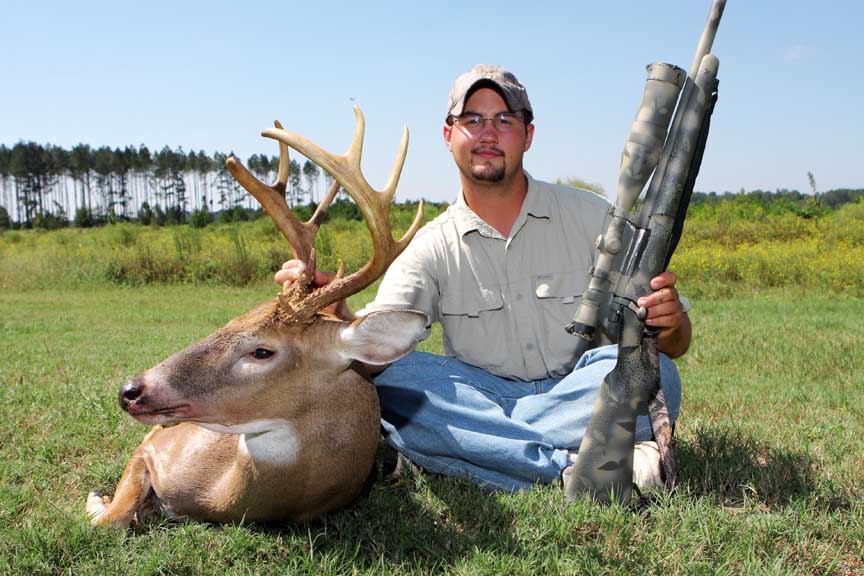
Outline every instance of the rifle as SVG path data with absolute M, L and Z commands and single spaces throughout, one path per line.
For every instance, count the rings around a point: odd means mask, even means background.
M 643 324 L 647 311 L 635 304 L 638 298 L 651 292 L 649 281 L 666 269 L 678 242 L 701 161 L 717 93 L 719 61 L 710 51 L 726 1 L 714 0 L 689 73 L 676 66 L 660 62 L 647 66 L 648 76 L 640 106 L 626 140 L 622 156 L 617 197 L 607 229 L 598 239 L 594 263 L 576 315 L 565 330 L 580 338 L 576 358 L 590 347 L 618 342 L 617 363 L 602 384 L 574 466 L 564 485 L 568 501 L 587 491 L 596 501 L 628 503 L 631 497 L 636 416 L 649 410 L 669 489 L 675 486 L 675 469 L 671 430 L 659 376 L 658 330 Z M 632 210 L 650 176 L 651 181 L 637 210 Z

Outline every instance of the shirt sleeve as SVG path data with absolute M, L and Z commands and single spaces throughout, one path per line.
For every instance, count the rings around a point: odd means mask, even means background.
M 431 270 L 434 270 L 434 261 L 431 257 L 430 234 L 419 234 L 389 267 L 378 289 L 375 300 L 357 313 L 362 316 L 374 311 L 391 310 L 414 310 L 422 312 L 428 316 L 427 332 L 424 338 L 428 335 L 428 327 L 438 320 L 438 311 L 439 289 Z

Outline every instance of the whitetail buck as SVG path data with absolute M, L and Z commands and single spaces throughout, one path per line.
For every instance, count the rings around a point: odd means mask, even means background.
M 363 114 L 355 107 L 356 125 L 353 142 L 344 157 L 330 154 L 299 135 L 284 131 L 279 123 L 262 134 L 279 141 L 280 163 L 276 184 L 266 187 L 233 157 L 227 161 L 232 174 L 261 203 L 291 245 L 295 257 L 307 263 L 303 276 L 276 298 L 235 319 L 209 337 L 162 362 L 123 385 L 118 396 L 123 409 L 141 423 L 155 425 L 129 460 L 112 499 L 91 491 L 85 508 L 93 524 L 122 527 L 152 512 L 220 522 L 306 520 L 351 502 L 363 489 L 374 463 L 379 433 L 379 408 L 375 389 L 360 363 L 383 364 L 397 359 L 413 349 L 427 322 L 424 314 L 410 311 L 374 313 L 350 323 L 338 320 L 323 309 L 368 286 L 379 277 L 413 237 L 421 222 L 422 202 L 411 227 L 398 242 L 392 237 L 388 214 L 407 150 L 407 128 L 387 186 L 380 192 L 373 190 L 361 173 L 360 165 L 364 126 Z M 336 278 L 324 287 L 314 287 L 314 237 L 340 184 L 355 201 L 366 220 L 373 242 L 373 256 L 361 269 L 346 277 L 341 266 Z M 335 183 L 308 223 L 300 223 L 289 209 L 284 196 L 289 167 L 288 146 L 294 148 L 334 176 Z

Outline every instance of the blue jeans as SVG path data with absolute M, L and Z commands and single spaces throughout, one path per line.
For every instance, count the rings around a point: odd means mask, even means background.
M 604 377 L 615 365 L 618 346 L 606 346 L 586 352 L 569 375 L 563 378 L 548 378 L 531 382 L 509 380 L 496 376 L 451 357 L 415 352 L 394 363 L 374 378 L 381 404 L 383 427 L 392 446 L 431 473 L 467 477 L 483 485 L 510 491 L 530 488 L 534 483 L 548 483 L 558 480 L 561 471 L 568 463 L 568 450 L 577 450 L 590 418 L 597 393 Z M 661 380 L 673 425 L 679 412 L 681 400 L 681 384 L 676 365 L 662 353 L 660 360 Z M 637 420 L 636 441 L 651 440 L 652 432 L 648 415 L 640 415 Z

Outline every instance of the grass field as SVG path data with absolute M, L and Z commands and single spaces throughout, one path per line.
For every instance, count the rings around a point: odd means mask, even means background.
M 0 295 L 0 458 L 0 574 L 605 574 L 864 574 L 864 321 L 864 300 L 847 296 L 776 291 L 723 300 L 694 299 L 693 319 L 698 331 L 691 352 L 679 361 L 686 390 L 678 429 L 680 491 L 638 508 L 597 507 L 585 501 L 565 506 L 560 490 L 549 485 L 515 495 L 487 493 L 454 479 L 415 477 L 395 486 L 377 483 L 365 499 L 310 526 L 216 526 L 193 522 L 155 524 L 127 534 L 91 529 L 83 514 L 86 492 L 94 488 L 111 494 L 129 455 L 147 430 L 118 409 L 115 393 L 122 382 L 275 293 L 275 284 L 253 284 L 244 288 L 174 285 L 131 288 L 96 284 L 70 289 L 58 286 L 42 290 L 6 288 Z M 440 347 L 440 336 L 422 344 L 431 351 Z M 371 295 L 374 287 L 354 299 L 355 306 Z
M 92 229 L 69 228 L 55 231 L 26 230 L 0 232 L 0 289 L 36 289 L 61 280 L 66 286 L 84 287 L 109 284 L 128 286 L 154 284 L 246 285 L 267 280 L 290 255 L 287 244 L 269 217 L 253 221 L 211 225 L 201 229 L 185 226 L 154 227 L 125 222 Z M 827 291 L 847 296 L 864 297 L 864 199 L 813 219 L 790 212 L 770 213 L 758 204 L 730 200 L 694 208 L 669 268 L 681 273 L 687 294 L 712 298 L 738 297 L 743 291 L 759 293 L 765 287 Z M 340 258 L 348 271 L 359 269 L 369 258 L 370 242 L 363 222 L 335 217 L 321 228 L 315 244 L 320 269 L 335 270 Z M 417 207 L 413 205 L 393 205 L 390 222 L 398 235 L 408 228 Z M 426 222 L 438 214 L 444 206 L 428 204 L 423 212 Z

